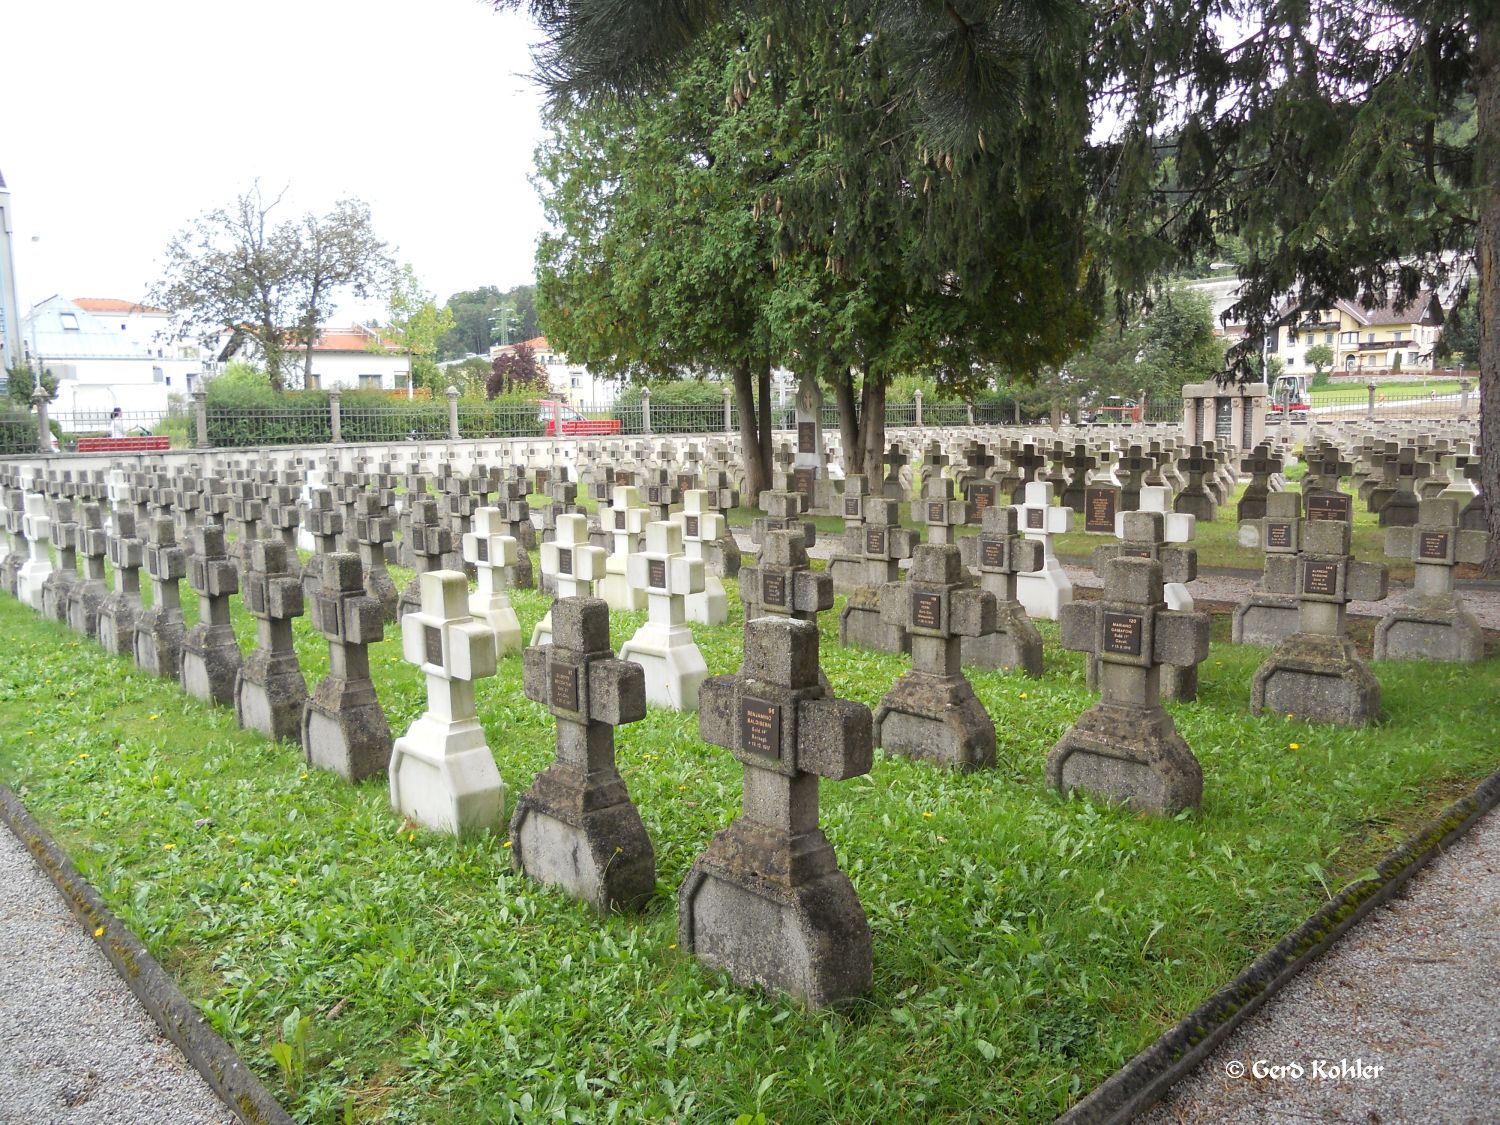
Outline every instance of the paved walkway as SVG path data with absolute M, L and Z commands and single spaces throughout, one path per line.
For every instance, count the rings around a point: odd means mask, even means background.
M 103 955 L 87 937 L 52 883 L 8 829 L 0 826 L 0 1124 L 39 1125 L 55 1122 L 111 1125 L 206 1125 L 236 1120 L 172 1043 L 163 1037 Z
M 1141 1121 L 1156 1125 L 1169 1123 L 1344 1122 L 1371 1125 L 1400 1122 L 1487 1123 L 1500 1119 L 1500 1022 L 1495 1019 L 1500 995 L 1500 816 L 1492 812 L 1447 854 L 1416 876 L 1405 894 L 1369 915 L 1322 959 L 1313 964 L 1245 1024 Z

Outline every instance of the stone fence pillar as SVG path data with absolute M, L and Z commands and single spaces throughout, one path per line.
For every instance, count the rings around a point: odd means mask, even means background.
M 1471 381 L 1466 378 L 1460 380 L 1460 398 L 1458 419 L 1463 421 L 1468 420 L 1470 395 L 1472 386 Z
M 732 391 L 729 386 L 725 386 L 723 390 L 723 418 L 724 432 L 728 434 L 732 433 Z
M 1373 380 L 1367 383 L 1367 417 L 1372 420 L 1376 417 L 1376 408 L 1377 384 Z
M 336 444 L 342 442 L 341 422 L 341 388 L 335 386 L 328 391 L 330 411 L 331 442 Z
M 196 435 L 195 444 L 197 448 L 208 448 L 209 444 L 206 406 L 207 392 L 201 387 L 193 392 L 195 431 Z
M 917 426 L 923 426 L 923 408 L 922 404 L 923 394 L 919 387 L 914 392 L 915 415 L 914 424 Z
M 38 436 L 38 449 L 40 453 L 50 454 L 52 450 L 51 443 L 52 437 L 49 424 L 47 410 L 48 396 L 39 379 L 30 399 L 37 413 Z
M 652 432 L 650 401 L 651 396 L 649 386 L 643 386 L 641 390 L 641 401 L 643 433 L 649 436 Z
M 458 441 L 460 437 L 458 409 L 459 390 L 451 384 L 446 390 L 448 401 L 449 431 L 449 440 Z

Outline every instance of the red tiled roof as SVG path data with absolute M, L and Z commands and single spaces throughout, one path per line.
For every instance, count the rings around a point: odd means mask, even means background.
M 141 313 L 163 315 L 171 315 L 168 310 L 133 302 L 111 298 L 92 298 L 80 297 L 73 300 L 74 304 L 85 311 L 92 313 Z
M 539 336 L 530 339 L 500 346 L 497 350 L 502 351 L 511 351 L 524 345 L 534 351 L 546 351 L 550 350 L 545 336 Z
M 374 334 L 371 330 L 356 328 L 323 330 L 313 345 L 313 351 L 336 352 L 366 352 Z M 395 350 L 395 346 L 389 342 L 381 340 L 387 350 Z

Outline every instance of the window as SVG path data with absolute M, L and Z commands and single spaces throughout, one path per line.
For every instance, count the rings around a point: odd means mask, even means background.
M 571 378 L 571 386 L 576 389 L 581 387 L 581 376 L 574 374 Z
M 1344 332 L 1340 334 L 1340 344 L 1358 344 L 1358 332 Z
M 1289 329 L 1287 333 L 1287 343 L 1289 347 L 1295 347 L 1298 342 L 1298 335 L 1295 330 Z
M 1334 332 L 1326 332 L 1324 339 L 1324 344 L 1331 346 L 1334 342 Z
M 1393 341 L 1398 343 L 1403 341 L 1405 333 L 1402 331 L 1394 331 L 1392 337 Z
M 1376 334 L 1372 332 L 1367 334 L 1366 338 L 1366 342 L 1371 343 L 1376 343 Z
M 127 330 L 127 325 L 123 323 L 119 326 L 123 332 Z
M 1406 367 L 1415 367 L 1418 363 L 1418 353 L 1414 351 L 1408 351 L 1405 356 L 1404 363 Z
M 59 314 L 61 326 L 65 331 L 81 331 L 80 327 L 76 314 L 69 312 L 63 312 Z
M 162 367 L 158 366 L 153 366 L 152 371 L 153 383 L 164 383 L 164 372 Z
M 407 390 L 409 386 L 409 374 L 406 372 L 398 372 L 393 375 L 394 385 L 395 390 Z
M 381 386 L 381 376 L 377 374 L 360 374 L 358 377 L 358 384 L 361 389 L 379 389 Z
M 317 373 L 310 373 L 306 379 L 306 388 L 310 390 L 321 389 L 321 375 Z

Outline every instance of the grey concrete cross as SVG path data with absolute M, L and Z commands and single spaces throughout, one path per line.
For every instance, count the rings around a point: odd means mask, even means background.
M 1043 543 L 1026 538 L 1019 526 L 1019 514 L 1012 506 L 990 508 L 984 512 L 980 535 L 959 541 L 964 563 L 978 574 L 980 586 L 994 596 L 996 604 L 996 627 L 994 632 L 961 638 L 961 663 L 986 668 L 1016 670 L 1033 677 L 1041 676 L 1043 664 L 1043 643 L 1039 633 L 1017 598 L 1017 574 L 1039 570 L 1044 562 Z
M 333 771 L 351 782 L 385 771 L 392 747 L 390 730 L 370 676 L 368 646 L 384 638 L 384 623 L 380 604 L 365 593 L 363 571 L 358 554 L 337 552 L 323 557 L 318 593 L 310 601 L 311 626 L 325 637 L 329 647 L 329 673 L 309 697 L 303 713 L 301 732 L 304 754 L 311 765 Z
M 144 563 L 152 588 L 152 606 L 141 610 L 137 619 L 134 640 L 134 652 L 137 665 L 150 674 L 165 678 L 178 679 L 180 675 L 182 643 L 185 631 L 180 602 L 180 581 L 187 574 L 187 552 L 176 543 L 175 528 L 170 517 L 155 517 L 148 523 L 148 537 L 144 552 Z
M 893 653 L 906 653 L 910 648 L 907 633 L 902 625 L 885 621 L 881 614 L 881 590 L 885 584 L 900 580 L 900 560 L 910 558 L 918 542 L 918 534 L 900 526 L 900 504 L 892 499 L 870 497 L 864 501 L 864 521 L 856 528 L 859 570 L 840 615 L 839 636 L 842 645 Z
M 787 992 L 813 1007 L 843 1003 L 866 993 L 872 981 L 872 942 L 861 902 L 818 824 L 819 779 L 844 780 L 868 773 L 873 763 L 871 714 L 864 705 L 829 697 L 820 673 L 817 626 L 785 618 L 762 618 L 752 623 L 740 673 L 712 678 L 702 688 L 699 729 L 705 742 L 728 749 L 743 766 L 743 812 L 694 860 L 678 897 L 679 943 L 706 965 L 729 972 L 739 982 Z
M 604 911 L 641 908 L 655 888 L 654 848 L 615 764 L 614 728 L 646 717 L 644 673 L 639 665 L 616 659 L 610 647 L 608 604 L 598 598 L 564 597 L 552 606 L 552 642 L 526 648 L 523 660 L 523 688 L 528 698 L 545 706 L 556 721 L 556 758 L 519 799 L 511 821 L 512 861 L 516 869 L 541 882 L 563 887 L 569 894 Z
M 1202 768 L 1160 702 L 1160 672 L 1162 665 L 1195 666 L 1207 657 L 1209 634 L 1208 615 L 1167 610 L 1160 564 L 1147 558 L 1118 557 L 1107 563 L 1104 593 L 1100 601 L 1065 605 L 1059 622 L 1063 647 L 1092 654 L 1099 660 L 1100 701 L 1077 720 L 1049 753 L 1046 770 L 1049 784 L 1065 793 L 1075 788 L 1146 811 L 1169 816 L 1202 803 Z
M 113 531 L 108 540 L 108 556 L 114 572 L 114 590 L 102 603 L 99 614 L 98 636 L 101 646 L 114 655 L 133 656 L 136 623 L 142 608 L 139 573 L 144 561 L 144 542 L 137 536 L 134 512 L 122 506 L 113 516 Z
M 293 620 L 304 613 L 303 591 L 295 555 L 280 539 L 262 539 L 252 545 L 251 564 L 243 582 L 242 603 L 256 621 L 257 645 L 241 666 L 234 688 L 235 717 L 242 728 L 254 730 L 274 739 L 297 739 L 308 692 L 293 642 Z
M 1375 633 L 1374 652 L 1376 660 L 1424 660 L 1471 663 L 1482 659 L 1484 651 L 1483 631 L 1454 588 L 1454 569 L 1459 563 L 1483 564 L 1489 539 L 1484 531 L 1461 529 L 1457 501 L 1440 497 L 1421 501 L 1417 523 L 1412 527 L 1393 527 L 1386 530 L 1385 554 L 1414 562 L 1414 588 L 1406 600 L 1381 619 Z
M 198 621 L 183 640 L 180 679 L 185 690 L 196 699 L 233 707 L 235 678 L 241 666 L 242 656 L 231 623 L 230 596 L 239 591 L 238 569 L 226 550 L 224 529 L 200 526 L 194 532 L 194 549 L 188 564 L 188 584 L 198 594 L 199 608 Z

